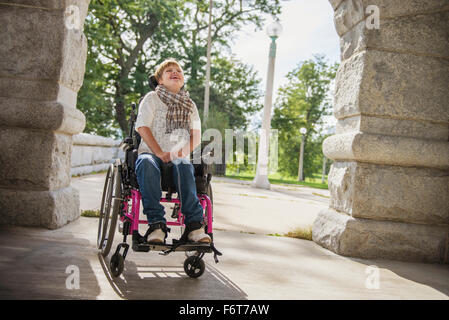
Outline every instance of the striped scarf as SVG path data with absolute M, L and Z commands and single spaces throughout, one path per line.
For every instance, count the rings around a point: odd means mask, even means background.
M 155 90 L 158 96 L 161 100 L 168 108 L 166 119 L 166 134 L 170 133 L 176 129 L 185 129 L 190 133 L 190 115 L 193 111 L 194 106 L 194 102 L 190 98 L 188 92 L 182 89 L 176 94 L 174 94 L 167 90 L 167 88 L 162 85 L 158 85 Z

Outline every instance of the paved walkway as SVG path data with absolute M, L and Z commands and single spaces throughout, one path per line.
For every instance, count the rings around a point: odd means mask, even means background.
M 214 230 L 246 232 L 265 234 L 283 234 L 293 230 L 298 227 L 308 227 L 312 225 L 319 211 L 328 207 L 330 195 L 328 190 L 317 189 L 292 185 L 272 185 L 271 190 L 258 189 L 250 187 L 250 181 L 244 181 L 220 177 L 213 177 L 212 181 L 214 204 Z M 81 210 L 95 210 L 100 208 L 105 173 L 71 179 L 72 185 L 80 191 L 81 203 Z M 171 210 L 167 203 L 166 208 L 167 218 Z
M 217 265 L 210 254 L 205 256 L 206 273 L 198 279 L 190 279 L 184 274 L 182 266 L 185 257 L 183 253 L 173 253 L 163 258 L 155 252 L 145 253 L 129 252 L 123 274 L 118 278 L 111 278 L 108 269 L 108 258 L 102 259 L 95 248 L 97 228 L 97 219 L 83 217 L 58 230 L 50 230 L 16 227 L 0 227 L 0 298 L 30 299 L 66 299 L 71 298 L 94 299 L 435 299 L 449 299 L 449 269 L 447 265 L 354 259 L 336 255 L 310 241 L 281 237 L 268 236 L 267 233 L 282 233 L 300 226 L 310 225 L 319 210 L 328 206 L 328 193 L 324 190 L 290 186 L 274 186 L 272 191 L 253 189 L 245 183 L 214 178 L 216 245 L 224 254 Z M 73 179 L 73 186 L 80 189 L 81 209 L 95 209 L 100 200 L 104 175 L 92 175 Z M 80 275 L 80 289 L 69 289 L 71 276 L 76 268 Z M 179 237 L 176 230 L 171 236 Z M 121 241 L 117 234 L 115 242 Z

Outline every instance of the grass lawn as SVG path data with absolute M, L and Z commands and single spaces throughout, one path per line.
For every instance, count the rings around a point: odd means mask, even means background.
M 86 217 L 93 217 L 97 218 L 100 217 L 100 210 L 81 210 L 81 216 Z
M 325 184 L 321 183 L 321 174 L 314 174 L 312 178 L 308 178 L 304 181 L 297 181 L 297 178 L 293 177 L 288 177 L 282 176 L 278 173 L 274 174 L 268 176 L 270 184 L 288 184 L 301 185 L 314 188 L 323 189 L 328 189 L 327 178 Z M 224 176 L 235 179 L 246 180 L 250 181 L 254 179 L 254 175 L 252 172 L 244 171 L 240 171 L 239 174 L 231 171 Z

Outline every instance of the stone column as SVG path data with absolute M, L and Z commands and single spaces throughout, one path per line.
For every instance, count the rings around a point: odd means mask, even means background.
M 341 38 L 341 65 L 337 74 L 334 102 L 334 114 L 338 121 L 335 135 L 325 140 L 323 147 L 325 155 L 334 160 L 329 177 L 331 200 L 329 209 L 320 213 L 313 225 L 313 241 L 341 255 L 366 258 L 379 258 L 433 262 L 449 262 L 449 27 L 449 2 L 445 0 L 330 0 L 335 12 L 335 27 Z M 369 5 L 376 5 L 380 13 L 380 29 L 370 29 L 366 27 L 367 16 L 366 10 Z
M 83 82 L 87 49 L 87 42 L 83 32 L 83 23 L 88 10 L 89 0 L 3 0 L 0 4 L 0 120 L 0 224 L 8 224 L 57 228 L 79 217 L 79 196 L 77 191 L 70 186 L 72 135 L 81 132 L 85 125 L 85 116 L 76 108 L 77 94 Z

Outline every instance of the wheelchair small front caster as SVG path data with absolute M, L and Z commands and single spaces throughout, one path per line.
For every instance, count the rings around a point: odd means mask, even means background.
M 205 270 L 205 264 L 201 257 L 196 256 L 191 256 L 184 260 L 184 270 L 189 277 L 193 278 L 197 278 L 201 276 L 204 272 Z
M 123 256 L 119 253 L 115 253 L 111 258 L 110 262 L 110 266 L 111 274 L 115 277 L 116 277 L 120 276 L 124 269 L 124 260 Z
M 201 255 L 201 253 L 197 251 L 185 251 L 184 253 L 186 258 L 192 257 L 193 256 L 197 256 L 197 257 Z

